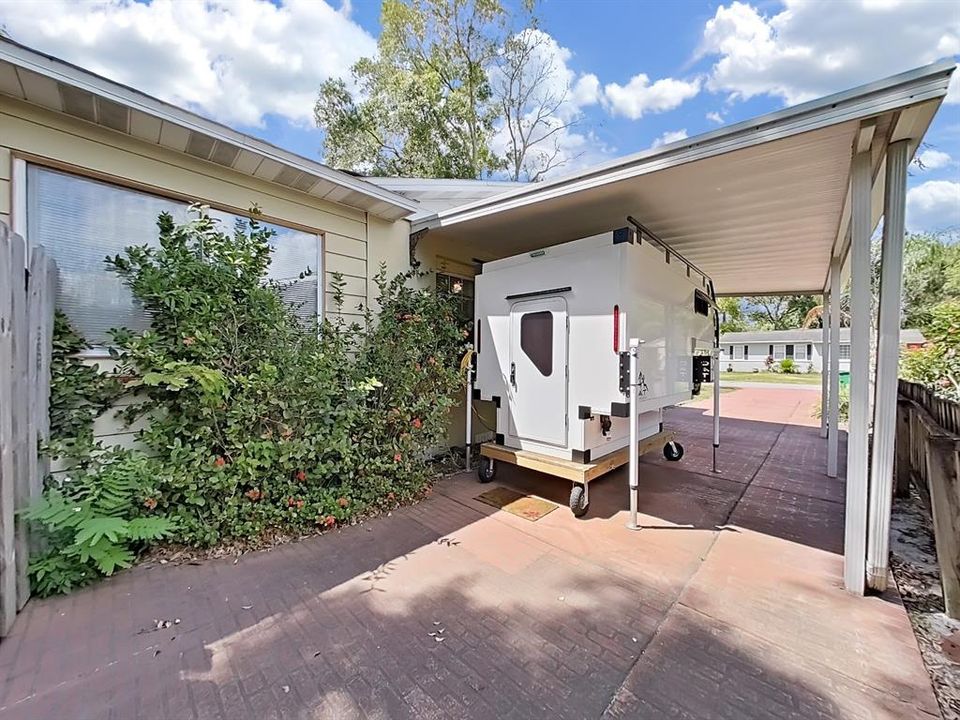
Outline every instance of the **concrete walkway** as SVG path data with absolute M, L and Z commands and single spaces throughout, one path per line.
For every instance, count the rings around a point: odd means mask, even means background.
M 824 448 L 809 412 L 817 392 L 748 388 L 724 397 L 725 431 L 718 475 L 709 472 L 711 418 L 697 405 L 674 409 L 667 417 L 687 448 L 683 461 L 672 465 L 653 455 L 645 459 L 641 479 L 642 532 L 626 531 L 626 475 L 620 470 L 592 486 L 590 513 L 577 521 L 564 506 L 569 484 L 503 467 L 497 481 L 548 498 L 561 506 L 535 523 L 501 512 L 474 499 L 484 488 L 467 474 L 440 482 L 428 500 L 368 524 L 233 560 L 137 569 L 66 598 L 31 602 L 9 638 L 0 643 L 0 720 L 60 718 L 225 718 L 717 718 L 934 718 L 938 711 L 908 623 L 895 594 L 868 598 L 851 597 L 840 588 L 844 483 L 824 477 Z M 157 631 L 157 620 L 180 621 Z

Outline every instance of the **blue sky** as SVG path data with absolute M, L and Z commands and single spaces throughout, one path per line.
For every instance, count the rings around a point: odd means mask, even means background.
M 562 136 L 567 163 L 556 174 L 650 147 L 655 143 L 696 134 L 947 57 L 960 57 L 960 3 L 943 0 L 768 0 L 760 2 L 650 2 L 618 0 L 541 0 L 538 11 L 548 47 L 571 93 L 563 112 L 580 120 Z M 345 76 L 356 58 L 374 53 L 379 27 L 379 1 L 303 0 L 235 0 L 126 2 L 121 0 L 23 2 L 0 0 L 0 21 L 14 39 L 213 118 L 308 157 L 319 158 L 323 134 L 312 125 L 312 107 L 318 85 L 329 76 Z M 960 77 L 927 136 L 922 157 L 927 168 L 913 167 L 908 200 L 908 227 L 917 231 L 960 227 Z

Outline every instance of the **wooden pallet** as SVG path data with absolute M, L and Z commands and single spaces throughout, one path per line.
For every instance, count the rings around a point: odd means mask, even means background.
M 535 452 L 507 447 L 488 442 L 481 445 L 480 454 L 493 460 L 507 463 L 569 480 L 578 483 L 587 483 L 629 462 L 629 447 L 625 447 L 589 463 L 580 463 Z M 675 438 L 673 433 L 664 431 L 645 438 L 638 443 L 638 452 L 642 455 L 652 450 L 661 448 Z

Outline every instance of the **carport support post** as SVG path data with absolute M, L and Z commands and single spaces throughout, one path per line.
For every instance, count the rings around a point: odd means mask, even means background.
M 851 173 L 851 296 L 850 391 L 844 551 L 844 585 L 849 592 L 862 595 L 865 589 L 868 474 L 868 445 L 870 370 L 871 277 L 870 244 L 871 222 L 871 193 L 872 187 L 870 141 L 862 142 L 866 128 L 861 128 L 860 145 L 853 157 Z
M 628 480 L 630 497 L 630 518 L 626 528 L 632 530 L 639 530 L 638 520 L 638 483 L 639 463 L 638 440 L 637 396 L 638 382 L 638 360 L 640 340 L 632 337 L 629 341 L 629 387 L 630 443 L 628 468 L 629 472 Z
M 833 257 L 831 263 L 830 275 L 829 332 L 829 370 L 827 400 L 828 404 L 828 429 L 827 476 L 835 479 L 838 475 L 839 443 L 839 346 L 840 324 L 840 285 L 841 265 L 839 257 Z
M 820 407 L 821 419 L 820 438 L 828 438 L 828 419 L 829 414 L 828 405 L 829 347 L 829 325 L 831 298 L 830 292 L 824 292 L 821 313 L 822 336 L 821 345 L 821 403 Z
M 882 592 L 887 586 L 894 455 L 897 415 L 897 382 L 899 351 L 900 309 L 902 283 L 905 200 L 909 144 L 904 140 L 892 144 L 887 148 L 884 205 L 884 223 L 882 247 L 879 300 L 878 341 L 874 407 L 874 430 L 872 450 L 869 507 L 869 532 L 867 550 L 867 583 L 870 588 Z

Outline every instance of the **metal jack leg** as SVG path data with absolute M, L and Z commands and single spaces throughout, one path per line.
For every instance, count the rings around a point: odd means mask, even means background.
M 630 530 L 640 530 L 641 528 L 638 523 L 638 487 L 639 463 L 637 407 L 638 403 L 638 367 L 640 340 L 632 337 L 629 341 L 629 405 L 630 425 L 629 476 L 630 510 L 630 518 L 626 526 Z

